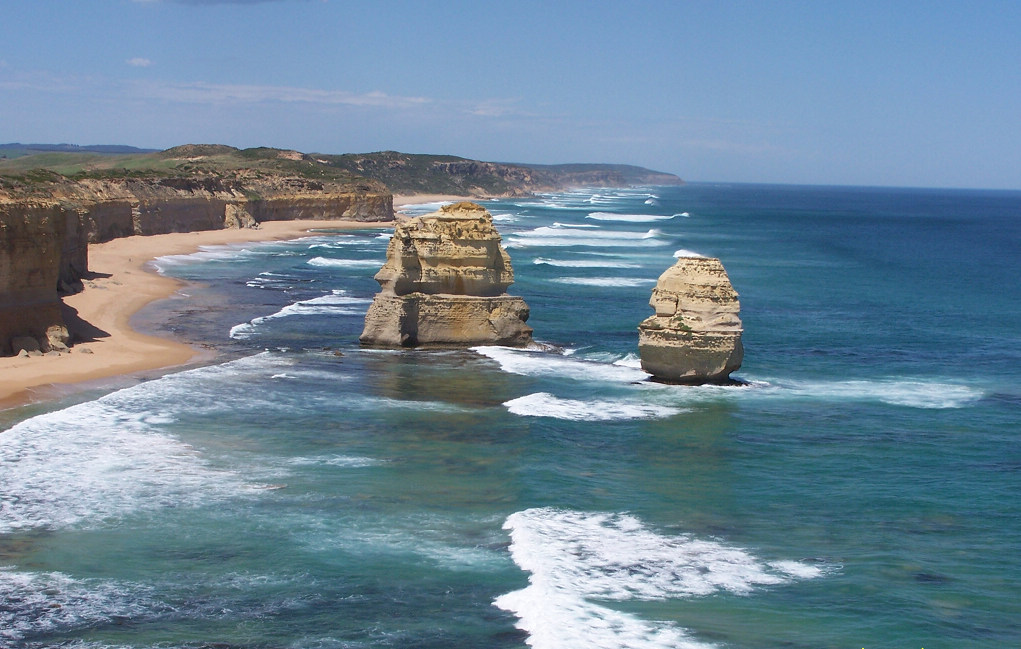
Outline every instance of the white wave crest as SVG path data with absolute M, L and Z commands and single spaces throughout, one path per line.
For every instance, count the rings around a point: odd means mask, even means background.
M 255 253 L 248 247 L 260 245 L 256 244 L 229 244 L 210 246 L 201 246 L 197 252 L 185 254 L 167 255 L 156 257 L 150 262 L 157 271 L 162 274 L 171 267 L 186 264 L 221 261 L 230 262 L 253 257 Z
M 584 401 L 558 398 L 548 393 L 535 393 L 508 401 L 503 404 L 512 414 L 523 416 L 546 417 L 574 421 L 610 421 L 666 418 L 684 411 L 678 408 L 620 400 L 590 400 Z
M 551 280 L 558 283 L 573 285 L 604 287 L 635 287 L 657 283 L 655 279 L 639 278 L 603 277 L 587 278 L 577 277 L 564 277 Z
M 305 262 L 309 265 L 319 267 L 356 268 L 377 268 L 381 267 L 383 262 L 375 260 L 339 259 L 335 258 L 314 257 Z
M 95 525 L 128 512 L 173 507 L 201 506 L 250 491 L 250 486 L 236 473 L 214 468 L 193 447 L 162 431 L 162 426 L 175 420 L 172 414 L 186 396 L 193 401 L 196 382 L 213 383 L 218 391 L 249 370 L 264 373 L 262 357 L 170 375 L 109 394 L 99 399 L 24 420 L 3 433 L 0 448 L 0 534 L 29 528 L 60 528 L 82 525 Z M 214 399 L 196 399 L 193 413 Z M 226 409 L 234 406 L 216 403 Z
M 514 348 L 494 346 L 473 347 L 472 350 L 499 363 L 502 370 L 510 373 L 531 376 L 555 376 L 585 381 L 603 381 L 621 383 L 629 383 L 645 380 L 649 375 L 643 371 L 608 363 L 593 362 L 547 352 L 523 350 Z
M 576 259 L 572 260 L 541 258 L 533 259 L 533 263 L 537 265 L 546 265 L 558 267 L 581 268 L 617 268 L 624 269 L 639 268 L 641 265 L 628 262 L 618 261 L 608 261 L 604 259 Z
M 984 396 L 984 391 L 970 386 L 934 381 L 903 379 L 883 379 L 879 380 L 854 380 L 831 382 L 801 381 L 771 381 L 779 390 L 773 393 L 782 396 L 792 396 L 833 400 L 860 400 L 877 401 L 891 405 L 928 409 L 942 409 L 961 408 L 972 404 Z
M 451 205 L 454 201 L 432 201 L 434 202 L 411 203 L 398 206 L 397 209 L 398 213 L 406 214 L 410 216 L 414 216 L 426 214 L 437 211 L 442 207 L 447 205 Z
M 676 215 L 661 215 L 639 214 L 622 214 L 607 212 L 591 212 L 585 218 L 602 221 L 638 223 L 660 221 L 673 219 Z
M 554 228 L 563 228 L 586 229 L 595 229 L 601 227 L 593 224 L 567 224 L 559 222 L 554 222 L 552 226 Z
M 236 340 L 245 340 L 254 335 L 259 325 L 275 319 L 293 316 L 324 315 L 364 315 L 364 307 L 372 302 L 369 298 L 357 298 L 346 296 L 342 289 L 336 289 L 329 294 L 308 300 L 296 302 L 288 305 L 273 314 L 256 318 L 246 323 L 241 323 L 230 328 L 229 337 Z
M 359 468 L 377 465 L 382 461 L 371 458 L 355 456 L 329 455 L 330 456 L 297 457 L 289 459 L 288 463 L 294 466 L 320 466 L 324 465 L 347 468 Z
M 704 258 L 707 256 L 700 253 L 693 251 L 685 249 L 679 249 L 673 253 L 673 257 L 678 258 Z
M 362 237 L 358 237 L 351 235 L 337 235 L 332 237 L 327 241 L 312 244 L 308 246 L 308 250 L 323 249 L 338 249 L 361 243 L 365 243 L 368 241 Z
M 23 641 L 27 636 L 72 629 L 82 629 L 110 622 L 118 618 L 139 618 L 166 607 L 155 603 L 147 590 L 135 585 L 129 586 L 106 580 L 77 580 L 56 572 L 24 572 L 0 568 L 0 620 L 0 644 Z
M 659 238 L 662 233 L 658 230 L 652 229 L 643 233 L 622 231 L 604 231 L 596 229 L 558 227 L 544 226 L 528 231 L 517 233 L 508 237 L 505 247 L 514 248 L 537 247 L 567 247 L 576 246 L 599 247 L 637 247 L 661 246 L 667 243 Z
M 518 616 L 517 626 L 529 634 L 527 643 L 535 649 L 630 648 L 634 649 L 703 648 L 714 645 L 698 642 L 674 623 L 649 621 L 596 604 L 593 600 L 627 601 L 634 600 L 650 601 L 712 595 L 719 592 L 747 594 L 757 587 L 782 584 L 794 578 L 811 578 L 824 573 L 816 567 L 796 562 L 763 563 L 744 550 L 715 541 L 699 540 L 688 535 L 664 536 L 649 529 L 636 517 L 626 514 L 579 512 L 541 507 L 511 514 L 503 526 L 511 533 L 511 556 L 519 567 L 530 573 L 528 587 L 496 598 L 495 605 Z

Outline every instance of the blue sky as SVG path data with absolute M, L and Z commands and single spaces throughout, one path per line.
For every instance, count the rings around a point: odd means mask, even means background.
M 190 142 L 292 148 L 308 152 L 343 153 L 391 149 L 415 153 L 443 153 L 494 161 L 631 163 L 671 172 L 690 180 L 1021 189 L 1021 2 L 805 1 L 801 2 L 476 0 L 467 2 L 290 0 L 5 0 L 0 55 L 0 141 L 126 144 L 157 149 Z

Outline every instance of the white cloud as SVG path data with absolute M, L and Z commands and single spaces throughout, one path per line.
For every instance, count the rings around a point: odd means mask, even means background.
M 152 61 L 146 58 L 140 57 L 137 57 L 126 60 L 127 64 L 134 67 L 147 67 L 152 65 Z
M 204 82 L 156 84 L 147 82 L 137 86 L 140 94 L 165 100 L 188 103 L 210 104 L 217 103 L 244 103 L 285 102 L 327 105 L 343 105 L 394 109 L 410 107 L 430 103 L 431 99 L 420 97 L 393 96 L 380 91 L 361 93 L 338 90 L 328 90 L 281 86 L 226 84 L 217 84 Z
M 467 108 L 468 113 L 476 116 L 485 117 L 501 117 L 511 115 L 519 115 L 522 113 L 514 106 L 519 102 L 514 99 L 492 99 L 479 102 Z

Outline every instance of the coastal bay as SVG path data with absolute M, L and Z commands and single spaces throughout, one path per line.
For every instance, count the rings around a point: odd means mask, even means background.
M 366 228 L 364 222 L 307 220 L 266 222 L 257 229 L 228 229 L 127 237 L 90 245 L 89 251 L 92 276 L 83 291 L 63 298 L 64 305 L 73 315 L 72 334 L 86 339 L 59 356 L 21 357 L 0 357 L 0 408 L 11 407 L 64 394 L 67 385 L 149 370 L 164 369 L 185 364 L 201 356 L 201 350 L 173 340 L 136 331 L 131 325 L 131 317 L 150 302 L 168 297 L 184 286 L 181 281 L 157 274 L 149 262 L 159 256 L 193 253 L 204 246 L 291 239 L 306 235 L 310 229 Z
M 189 254 L 203 247 L 291 239 L 307 236 L 310 230 L 336 230 L 392 227 L 392 223 L 369 223 L 342 219 L 320 220 L 266 221 L 257 228 L 238 228 L 128 237 L 89 245 L 90 275 L 82 292 L 64 297 L 65 317 L 71 316 L 78 337 L 88 339 L 77 342 L 70 353 L 27 358 L 12 356 L 0 357 L 0 410 L 63 396 L 76 385 L 146 371 L 169 369 L 208 357 L 211 352 L 167 337 L 140 332 L 131 326 L 132 316 L 147 304 L 171 296 L 185 285 L 181 281 L 156 273 L 150 262 L 159 256 Z M 394 207 L 398 212 L 405 205 L 438 204 L 471 199 L 467 197 L 445 194 L 394 195 Z
M 983 649 L 1017 645 L 1018 501 L 1017 377 L 1019 305 L 988 279 L 1017 273 L 1017 192 L 694 185 L 584 190 L 484 201 L 515 267 L 511 293 L 527 299 L 538 348 L 372 349 L 358 343 L 390 234 L 371 226 L 157 258 L 163 274 L 188 283 L 188 296 L 145 311 L 146 324 L 164 319 L 181 340 L 202 341 L 218 353 L 217 359 L 24 411 L 0 435 L 0 640 L 17 649 L 58 645 L 144 649 L 221 643 L 239 647 L 636 647 L 640 649 L 789 646 L 961 646 Z M 650 293 L 663 270 L 690 253 L 720 258 L 740 299 L 745 357 L 735 385 L 678 386 L 650 382 L 637 361 L 638 324 L 652 312 Z M 984 259 L 982 265 L 946 264 L 961 256 Z M 430 212 L 433 206 L 407 206 L 407 214 Z

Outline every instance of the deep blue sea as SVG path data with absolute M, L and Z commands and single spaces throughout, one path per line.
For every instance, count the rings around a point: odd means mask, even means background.
M 1021 192 L 691 184 L 678 187 L 579 190 L 524 199 L 486 201 L 514 263 L 512 292 L 527 300 L 539 349 L 363 350 L 357 341 L 388 241 L 384 229 L 313 233 L 300 240 L 213 248 L 155 262 L 163 273 L 192 281 L 182 294 L 142 313 L 140 323 L 220 351 L 207 366 L 139 379 L 0 415 L 0 647 L 143 648 L 587 648 L 1000 649 L 1021 644 Z M 739 387 L 681 387 L 648 382 L 637 360 L 637 331 L 657 276 L 688 251 L 721 258 L 740 297 L 746 354 Z

